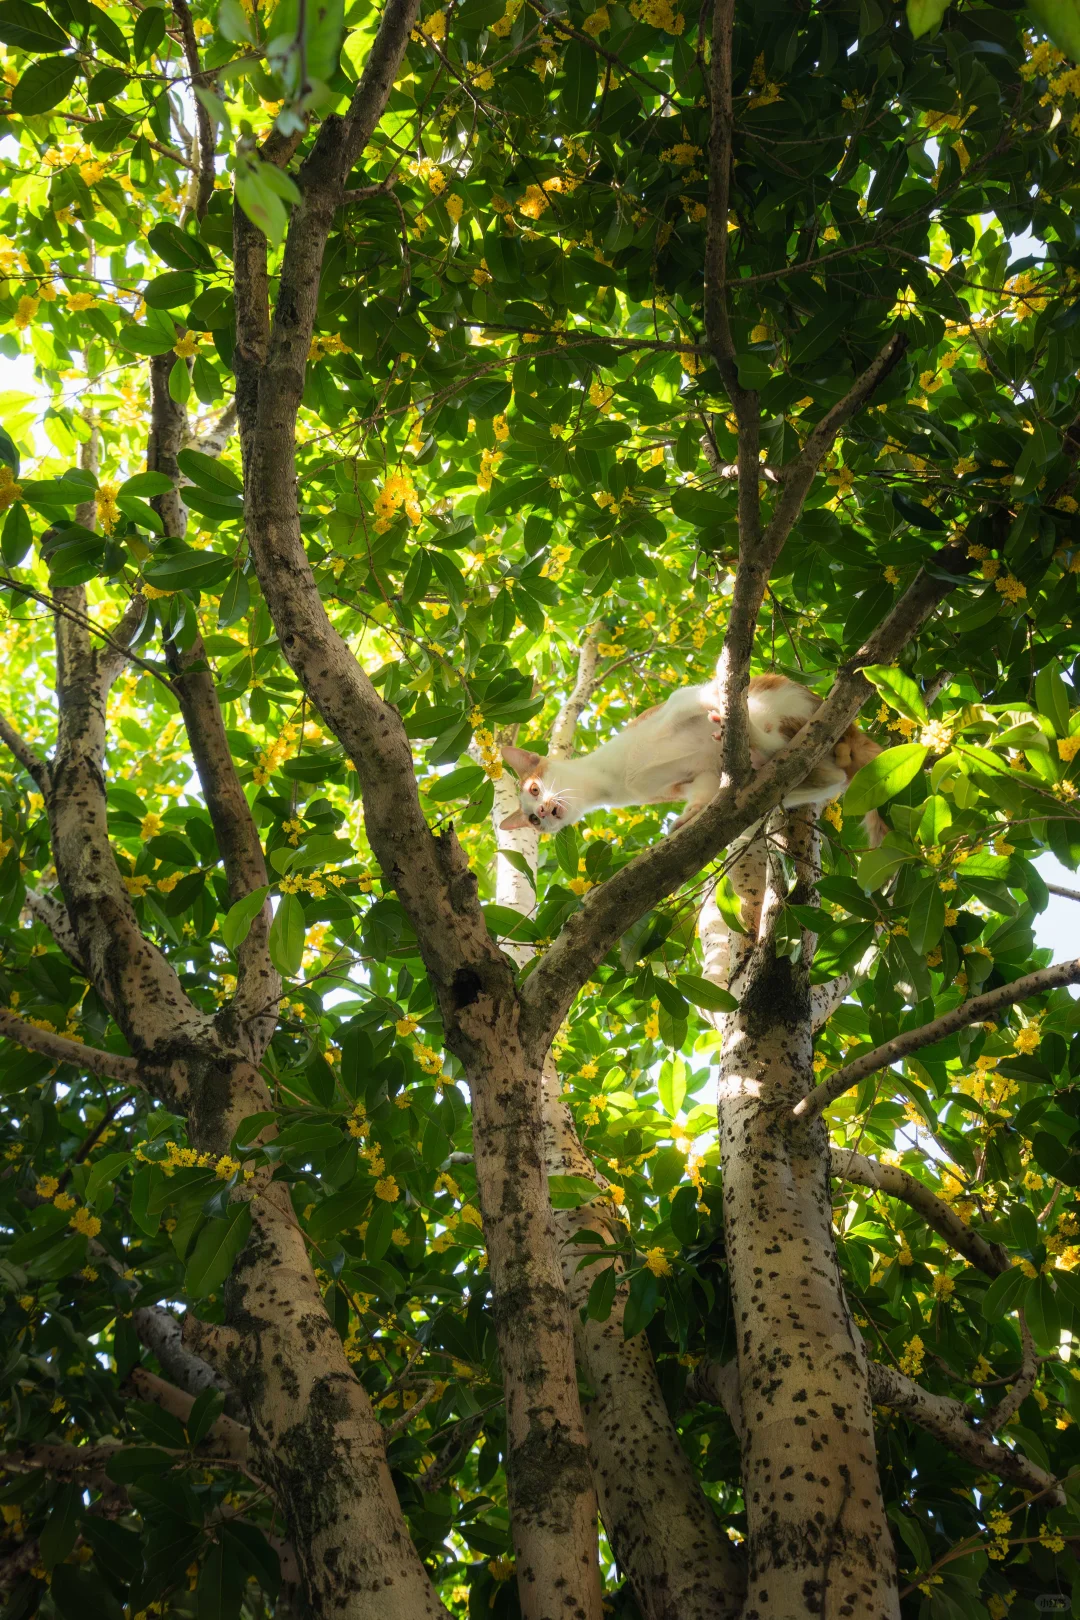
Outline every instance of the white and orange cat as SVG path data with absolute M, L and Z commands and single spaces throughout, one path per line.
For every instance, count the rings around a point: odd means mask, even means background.
M 712 683 L 679 688 L 663 703 L 641 713 L 616 735 L 589 754 L 573 759 L 552 759 L 516 746 L 503 746 L 503 757 L 520 779 L 520 808 L 500 824 L 505 831 L 529 825 L 553 833 L 601 807 L 616 808 L 677 801 L 686 805 L 674 828 L 684 825 L 706 806 L 721 786 L 716 684 Z M 813 715 L 823 700 L 780 674 L 764 674 L 749 681 L 748 704 L 751 758 L 755 770 L 780 751 Z M 810 803 L 820 809 L 842 792 L 857 770 L 880 752 L 880 746 L 853 724 L 833 750 L 783 802 L 787 808 Z M 879 844 L 886 828 L 875 812 L 865 820 L 870 843 Z

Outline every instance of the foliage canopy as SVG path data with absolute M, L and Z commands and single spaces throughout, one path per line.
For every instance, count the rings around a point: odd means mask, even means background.
M 165 1606 L 209 1620 L 272 1606 L 280 1591 L 280 1521 L 265 1485 L 202 1447 L 223 1397 L 205 1393 L 185 1420 L 138 1395 L 139 1310 L 167 1303 L 224 1322 L 224 1287 L 250 1232 L 244 1180 L 270 1165 L 288 1185 L 333 1326 L 390 1434 L 388 1457 L 414 1542 L 451 1614 L 515 1616 L 501 1385 L 473 1163 L 470 1107 L 409 917 L 368 847 L 356 770 L 287 663 L 247 551 L 242 457 L 231 436 L 237 320 L 232 199 L 269 241 L 272 287 L 314 129 L 353 94 L 378 23 L 371 5 L 96 5 L 87 0 L 0 0 L 3 65 L 0 352 L 32 357 L 35 387 L 2 395 L 3 712 L 39 751 L 55 738 L 53 605 L 81 588 L 95 635 L 141 591 L 147 608 L 108 706 L 108 830 L 133 911 L 198 1010 L 228 1018 L 241 946 L 270 892 L 269 956 L 287 985 L 263 1064 L 278 1134 L 254 1147 L 267 1115 L 249 1117 L 221 1154 L 190 1146 L 183 1116 L 136 1086 L 10 1041 L 0 1055 L 4 1422 L 8 1449 L 120 1440 L 87 1487 L 128 1492 L 124 1521 L 87 1508 L 82 1474 L 14 1466 L 2 1493 L 9 1558 L 30 1537 L 40 1550 L 14 1581 L 7 1620 L 53 1604 L 64 1620 Z M 598 814 L 542 845 L 537 870 L 493 834 L 500 731 L 546 739 L 593 628 L 600 663 L 576 747 L 589 748 L 681 682 L 709 680 L 724 639 L 739 541 L 738 432 L 702 315 L 709 181 L 708 28 L 668 0 L 550 10 L 539 0 L 468 0 L 422 16 L 327 244 L 296 438 L 301 530 L 326 611 L 407 728 L 429 823 L 455 822 L 496 938 L 543 953 L 591 892 L 664 835 L 665 808 Z M 1077 454 L 1080 76 L 1012 5 L 960 4 L 917 40 L 895 7 L 827 3 L 738 7 L 726 283 L 739 388 L 760 394 L 763 502 L 774 511 L 786 468 L 896 330 L 906 345 L 867 406 L 843 423 L 770 578 L 753 658 L 823 693 L 922 569 L 951 592 L 895 663 L 870 671 L 881 700 L 863 720 L 888 750 L 826 819 L 820 904 L 784 910 L 776 950 L 796 960 L 814 930 L 813 983 L 859 972 L 817 1039 L 817 1074 L 1047 963 L 1031 929 L 1047 898 L 1036 855 L 1080 865 Z M 981 1388 L 1018 1376 L 1022 1311 L 1044 1361 L 1008 1437 L 1067 1487 L 1066 1506 L 1031 1506 L 919 1427 L 880 1411 L 879 1456 L 910 1615 L 1035 1616 L 1034 1597 L 1074 1583 L 1080 1387 L 1057 1345 L 1080 1316 L 1080 1016 L 1060 988 L 867 1075 L 826 1113 L 833 1147 L 893 1156 L 989 1241 L 1009 1250 L 1010 1268 L 992 1283 L 902 1202 L 835 1184 L 844 1279 L 871 1356 L 983 1411 Z M 646 1334 L 695 1476 L 733 1539 L 746 1529 L 732 1421 L 689 1375 L 734 1355 L 712 1074 L 730 995 L 704 978 L 696 934 L 701 875 L 636 921 L 599 966 L 554 1043 L 564 1089 L 587 1153 L 608 1183 L 554 1176 L 556 1209 L 597 1200 L 622 1214 L 626 1338 Z M 22 765 L 0 780 L 0 999 L 17 1018 L 122 1056 L 129 1048 L 103 996 L 46 925 L 57 869 L 42 796 Z M 266 850 L 269 883 L 238 898 L 226 874 L 171 682 L 198 637 L 224 716 L 229 750 Z M 179 464 L 186 533 L 161 514 L 176 478 L 148 460 L 152 382 L 187 418 Z M 524 918 L 495 894 L 504 861 L 536 889 Z M 618 1615 L 645 1612 L 614 1566 L 605 1593 Z M 880 804 L 892 831 L 867 852 L 857 817 Z M 586 1310 L 606 1319 L 618 1277 L 601 1266 Z M 960 584 L 938 561 L 946 545 L 967 548 Z

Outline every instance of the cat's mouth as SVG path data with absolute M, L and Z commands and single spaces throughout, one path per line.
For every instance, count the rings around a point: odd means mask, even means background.
M 541 830 L 548 824 L 560 821 L 564 813 L 564 808 L 560 802 L 556 801 L 546 805 L 539 811 L 533 811 L 528 814 L 528 819 L 533 826 Z

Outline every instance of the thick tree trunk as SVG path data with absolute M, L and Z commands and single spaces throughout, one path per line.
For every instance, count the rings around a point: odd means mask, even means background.
M 309 1613 L 318 1620 L 449 1620 L 412 1543 L 387 1466 L 383 1430 L 346 1358 L 343 1345 L 326 1312 L 285 1183 L 269 1183 L 252 1199 L 253 1233 L 225 1289 L 226 1327 L 206 1328 L 189 1318 L 186 1338 L 238 1390 L 249 1418 L 252 1464 L 285 1507 L 291 1538 L 303 1575 Z
M 790 1114 L 812 1077 L 811 1005 L 806 964 L 776 957 L 770 920 L 776 917 L 779 895 L 767 896 L 761 942 L 751 945 L 736 971 L 741 1006 L 725 1019 L 718 1101 L 726 1238 L 737 1333 L 738 1366 L 744 1422 L 743 1471 L 750 1555 L 745 1620 L 800 1620 L 811 1615 L 870 1620 L 894 1620 L 899 1613 L 893 1550 L 878 1480 L 865 1352 L 845 1299 L 832 1231 L 826 1132 L 820 1121 L 805 1125 Z M 702 911 L 701 927 L 708 961 L 710 941 L 725 931 L 711 900 Z
M 579 1404 L 572 1326 L 556 1250 L 541 1134 L 538 1129 L 541 1075 L 528 1070 L 516 1040 L 504 1044 L 505 1064 L 472 1088 L 474 1155 L 491 1277 L 495 1321 L 506 1392 L 507 1469 L 520 1597 L 525 1620 L 582 1620 L 600 1612 L 596 1504 Z

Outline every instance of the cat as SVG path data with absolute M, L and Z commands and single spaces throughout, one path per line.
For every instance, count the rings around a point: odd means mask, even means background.
M 519 809 L 501 822 L 502 831 L 530 826 L 553 833 L 601 807 L 616 808 L 667 802 L 686 804 L 671 830 L 685 825 L 709 803 L 721 785 L 716 685 L 711 683 L 679 688 L 663 703 L 646 710 L 592 753 L 576 758 L 555 760 L 526 749 L 504 744 L 502 755 L 521 781 Z M 770 756 L 780 751 L 813 715 L 823 700 L 779 673 L 755 676 L 748 685 L 748 709 L 752 766 L 759 770 Z M 882 750 L 854 723 L 828 756 L 783 800 L 786 808 L 810 803 L 821 808 L 841 793 L 856 772 Z M 876 847 L 888 829 L 874 811 L 865 820 L 868 839 Z

